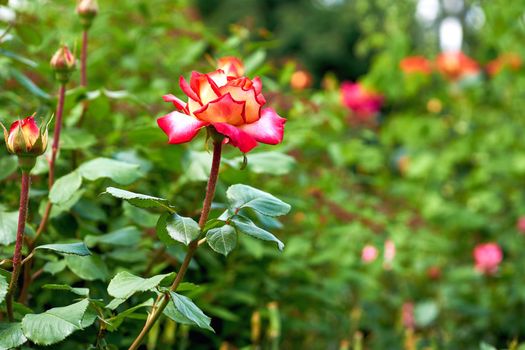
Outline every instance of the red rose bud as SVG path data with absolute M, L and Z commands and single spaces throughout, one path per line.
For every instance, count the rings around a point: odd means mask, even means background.
M 76 60 L 74 56 L 66 45 L 64 45 L 56 51 L 52 58 L 50 62 L 51 67 L 55 70 L 56 77 L 59 82 L 66 83 L 69 79 L 70 74 L 74 69 L 76 64 Z
M 85 28 L 89 28 L 91 25 L 94 18 L 98 13 L 99 8 L 96 0 L 79 0 L 77 5 L 76 12 L 80 17 L 82 24 Z
M 228 76 L 224 71 L 220 69 L 208 74 L 193 72 L 189 83 L 181 76 L 180 81 L 181 90 L 189 97 L 187 103 L 170 94 L 163 96 L 164 101 L 171 102 L 178 110 L 158 119 L 158 125 L 167 134 L 170 144 L 178 144 L 191 141 L 203 127 L 210 127 L 226 138 L 226 142 L 238 148 L 245 154 L 257 146 L 258 142 L 275 145 L 282 142 L 286 119 L 282 118 L 271 108 L 263 108 L 266 102 L 262 92 L 262 83 L 258 77 L 252 79 L 241 77 Z
M 245 74 L 245 69 L 242 61 L 235 57 L 229 56 L 218 59 L 218 68 L 224 71 L 227 76 L 237 77 L 241 77 Z
M 4 130 L 4 134 L 6 146 L 9 153 L 17 155 L 19 158 L 20 167 L 24 170 L 28 171 L 33 167 L 36 160 L 36 157 L 44 153 L 47 147 L 48 139 L 47 125 L 43 128 L 39 128 L 36 123 L 33 116 L 29 116 L 22 120 L 18 120 L 11 124 L 9 131 L 0 123 L 0 124 Z

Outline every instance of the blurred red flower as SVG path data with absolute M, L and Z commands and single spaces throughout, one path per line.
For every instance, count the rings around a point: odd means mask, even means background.
M 344 82 L 341 85 L 341 96 L 343 105 L 350 109 L 357 118 L 361 120 L 366 120 L 376 115 L 379 111 L 383 102 L 383 96 L 365 87 L 360 83 Z
M 457 80 L 469 75 L 474 75 L 479 73 L 480 68 L 477 62 L 463 53 L 461 52 L 446 52 L 440 54 L 436 59 L 436 65 L 439 72 L 448 79 L 453 80 Z
M 508 68 L 515 71 L 520 69 L 521 65 L 522 65 L 522 61 L 520 56 L 514 53 L 507 53 L 501 55 L 495 59 L 489 62 L 485 67 L 488 75 L 494 76 L 500 73 L 504 68 Z
M 493 274 L 497 271 L 500 264 L 503 258 L 503 254 L 501 249 L 497 243 L 491 243 L 478 244 L 474 249 L 473 254 L 475 262 L 475 268 L 480 272 L 488 275 Z
M 432 71 L 432 62 L 428 60 L 422 56 L 410 56 L 406 57 L 400 61 L 400 68 L 404 73 L 408 74 L 415 73 L 419 73 L 425 75 L 429 75 Z

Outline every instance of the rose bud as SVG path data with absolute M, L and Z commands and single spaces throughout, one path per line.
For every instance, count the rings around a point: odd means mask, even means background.
M 218 59 L 218 69 L 223 70 L 226 75 L 239 78 L 243 76 L 245 71 L 242 61 L 235 57 L 229 56 Z
M 82 24 L 85 28 L 89 28 L 91 26 L 93 18 L 97 16 L 99 10 L 98 5 L 96 0 L 79 0 L 77 5 L 76 12 L 80 17 Z
M 362 249 L 361 258 L 362 262 L 366 263 L 370 263 L 377 259 L 378 254 L 378 250 L 375 246 L 371 245 L 367 245 Z
M 22 120 L 18 120 L 11 124 L 9 131 L 0 123 L 4 131 L 4 136 L 7 149 L 9 153 L 17 155 L 19 158 L 20 167 L 24 170 L 29 170 L 34 166 L 35 158 L 44 153 L 47 147 L 48 139 L 47 124 L 44 128 L 39 128 L 36 123 L 33 116 L 29 116 Z
M 495 243 L 486 243 L 477 245 L 474 249 L 473 254 L 475 262 L 475 269 L 480 272 L 487 275 L 491 275 L 496 273 L 503 258 L 503 254 L 501 249 L 499 245 Z
M 187 103 L 170 94 L 163 96 L 164 101 L 171 102 L 178 110 L 158 119 L 158 126 L 168 135 L 170 144 L 178 144 L 191 141 L 203 127 L 209 127 L 215 132 L 225 137 L 225 141 L 238 148 L 245 154 L 257 146 L 258 142 L 275 145 L 282 142 L 286 119 L 282 118 L 271 108 L 263 108 L 266 102 L 262 92 L 262 83 L 258 77 L 251 79 L 244 77 L 237 78 L 228 75 L 220 69 L 208 74 L 193 72 L 189 83 L 181 76 L 180 81 L 181 90 L 189 97 Z
M 63 45 L 62 47 L 58 49 L 52 57 L 50 63 L 51 67 L 55 70 L 56 77 L 59 82 L 66 83 L 69 79 L 70 74 L 74 69 L 76 64 L 76 60 L 74 56 L 69 49 L 67 45 Z

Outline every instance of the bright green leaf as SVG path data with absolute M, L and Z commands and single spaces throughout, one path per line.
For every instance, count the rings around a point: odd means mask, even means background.
M 116 298 L 126 299 L 135 293 L 151 290 L 157 287 L 161 282 L 163 280 L 172 274 L 166 274 L 158 275 L 145 279 L 124 271 L 117 274 L 110 282 L 107 289 L 108 290 L 108 294 Z
M 142 194 L 132 192 L 112 187 L 108 187 L 105 192 L 117 198 L 126 200 L 131 204 L 137 207 L 142 208 L 147 208 L 158 207 L 166 209 L 173 212 L 173 210 L 170 206 L 169 201 L 165 199 Z
M 89 295 L 89 289 L 87 288 L 77 288 L 64 284 L 47 284 L 42 287 L 44 289 L 58 290 L 62 290 L 69 291 L 73 293 L 84 297 L 88 297 Z
M 82 329 L 90 325 L 90 321 L 91 317 L 85 319 L 86 311 L 89 305 L 88 299 L 84 299 L 74 304 L 63 307 L 57 307 L 40 314 L 26 314 L 22 320 L 22 327 L 24 335 L 33 342 L 39 345 L 49 345 L 54 344 L 63 340 L 75 331 Z
M 290 172 L 295 164 L 295 159 L 288 155 L 278 152 L 272 151 L 270 152 L 263 152 L 251 154 L 251 153 L 247 156 L 248 162 L 248 169 L 255 173 L 260 174 L 262 173 L 276 175 L 283 175 Z M 238 157 L 231 160 L 233 166 L 240 166 L 243 161 L 243 157 Z
M 157 233 L 160 239 L 167 244 L 173 243 L 173 240 L 187 245 L 199 236 L 200 229 L 197 223 L 193 219 L 186 217 L 182 217 L 176 214 L 164 214 L 159 219 L 157 226 Z
M 16 237 L 18 218 L 18 211 L 12 212 L 6 212 L 0 211 L 0 244 L 4 245 L 8 245 L 16 241 Z
M 82 178 L 77 170 L 70 173 L 56 180 L 51 189 L 49 195 L 50 201 L 55 204 L 58 204 L 66 202 L 71 198 L 80 187 L 82 183 Z
M 237 241 L 237 233 L 234 227 L 227 225 L 222 226 L 222 227 L 209 230 L 206 235 L 208 245 L 215 251 L 226 256 L 235 248 Z
M 135 164 L 129 164 L 129 163 L 107 158 L 96 158 L 81 165 L 78 170 L 85 179 L 93 181 L 102 178 L 109 178 L 118 183 L 124 185 L 130 184 L 139 178 L 141 175 L 139 171 L 139 165 Z
M 27 340 L 22 331 L 22 323 L 0 323 L 0 350 L 4 350 L 16 348 L 26 342 Z
M 267 193 L 246 185 L 241 184 L 237 184 L 229 187 L 226 193 L 231 211 L 237 211 L 243 208 L 250 208 L 268 216 L 280 216 L 288 213 L 291 209 L 290 205 Z
M 17 158 L 16 156 L 8 156 L 0 158 L 0 180 L 2 180 L 8 177 L 16 171 L 18 167 L 18 163 Z M 1 131 L 0 134 L 1 136 Z

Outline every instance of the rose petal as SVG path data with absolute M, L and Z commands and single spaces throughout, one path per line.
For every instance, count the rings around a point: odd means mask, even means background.
M 188 112 L 187 105 L 181 100 L 172 94 L 166 94 L 168 95 L 164 95 L 163 98 L 165 102 L 172 102 L 173 104 L 178 110 Z
M 194 71 L 191 76 L 190 82 L 190 86 L 193 91 L 198 95 L 200 99 L 201 105 L 204 105 L 211 101 L 217 99 L 220 95 L 218 92 L 218 88 L 210 77 L 206 74 L 199 73 Z M 214 86 L 211 85 L 214 84 Z
M 228 84 L 220 88 L 220 93 L 224 95 L 225 94 L 231 94 L 232 98 L 237 101 L 245 101 L 245 117 L 244 123 L 249 124 L 254 122 L 260 118 L 261 105 L 259 103 L 256 97 L 256 93 L 254 88 L 251 85 L 250 88 L 245 89 L 241 86 L 233 86 L 228 83 Z
M 168 136 L 170 144 L 177 144 L 187 142 L 193 139 L 202 127 L 208 125 L 208 123 L 199 120 L 191 116 L 175 111 L 158 119 L 157 122 L 159 126 Z
M 235 101 L 229 93 L 228 93 L 213 101 L 198 110 L 194 111 L 193 114 L 200 120 L 212 123 L 226 122 L 233 125 L 240 125 L 244 123 L 244 115 L 245 103 L 243 102 Z
M 253 149 L 257 144 L 256 140 L 251 135 L 244 131 L 239 128 L 229 124 L 223 123 L 212 123 L 212 126 L 220 133 L 224 135 L 229 138 L 229 142 L 234 146 L 240 149 L 241 152 L 246 153 Z
M 200 97 L 195 93 L 185 79 L 181 76 L 179 80 L 179 84 L 182 90 L 188 97 L 201 105 L 202 105 Z
M 267 144 L 277 144 L 282 142 L 284 131 L 284 124 L 286 123 L 286 119 L 282 118 L 271 108 L 262 109 L 261 117 L 259 120 L 253 123 L 241 126 L 240 129 L 251 135 L 258 141 Z

